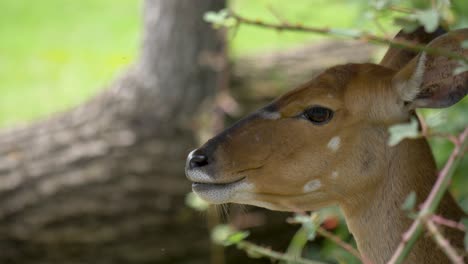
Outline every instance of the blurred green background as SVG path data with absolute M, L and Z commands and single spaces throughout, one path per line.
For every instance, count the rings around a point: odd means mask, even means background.
M 0 6 L 0 128 L 18 123 L 31 120 L 78 104 L 105 87 L 115 74 L 134 59 L 139 44 L 140 16 L 140 9 L 138 1 L 130 0 L 113 1 L 109 0 L 85 0 L 81 1 L 61 0 L 29 1 L 21 0 L 1 0 Z

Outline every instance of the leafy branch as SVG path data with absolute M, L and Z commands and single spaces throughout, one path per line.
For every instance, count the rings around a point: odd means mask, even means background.
M 285 261 L 289 263 L 300 264 L 324 264 L 326 263 L 311 260 L 302 258 L 294 257 L 287 254 L 282 253 L 263 247 L 257 245 L 253 243 L 246 241 L 240 241 L 237 245 L 238 248 L 246 251 L 249 255 L 256 254 L 260 256 L 263 256 L 268 257 L 275 260 Z
M 372 262 L 366 257 L 362 255 L 351 245 L 347 243 L 342 240 L 337 236 L 321 227 L 317 228 L 317 233 L 327 238 L 347 251 L 357 258 L 360 259 L 363 264 L 371 264 Z
M 468 146 L 468 126 L 456 139 L 454 148 L 449 158 L 444 167 L 440 172 L 436 181 L 429 195 L 423 204 L 421 209 L 410 227 L 402 236 L 402 240 L 388 263 L 389 264 L 393 264 L 402 263 L 409 253 L 422 232 L 425 219 L 434 214 L 443 196 L 447 190 L 454 172 L 464 153 L 464 149 Z
M 318 27 L 306 26 L 300 23 L 291 23 L 282 18 L 279 22 L 276 23 L 266 22 L 259 19 L 253 19 L 242 16 L 232 10 L 223 10 L 217 13 L 213 12 L 208 13 L 204 19 L 218 26 L 234 27 L 243 24 L 283 31 L 289 31 L 320 34 L 323 35 L 348 38 L 383 45 L 388 45 L 394 47 L 420 52 L 426 52 L 427 54 L 443 56 L 460 61 L 468 65 L 468 58 L 465 57 L 455 52 L 444 49 L 429 47 L 413 42 L 401 39 L 394 39 L 386 37 L 377 36 L 363 31 L 351 29 L 339 29 L 324 27 Z M 273 14 L 278 17 L 277 13 Z
M 305 259 L 298 256 L 283 253 L 272 250 L 255 244 L 251 242 L 245 240 L 249 234 L 248 232 L 238 231 L 232 227 L 228 225 L 219 225 L 212 230 L 212 239 L 214 243 L 226 246 L 236 245 L 238 249 L 244 250 L 250 257 L 255 258 L 267 257 L 273 260 L 285 261 L 289 263 L 300 264 L 325 264 L 321 262 Z
M 318 234 L 330 240 L 343 249 L 358 259 L 364 264 L 370 264 L 372 263 L 366 256 L 362 255 L 351 245 L 342 240 L 341 238 L 328 231 L 324 228 L 321 225 L 323 221 L 323 215 L 322 217 L 316 212 L 309 215 L 302 213 L 296 213 L 295 217 L 288 219 L 288 223 L 295 224 L 302 224 L 302 228 L 298 230 L 296 234 L 291 241 L 292 246 L 297 237 L 305 237 L 298 240 L 304 240 L 300 242 L 299 251 L 302 251 L 303 247 L 308 240 L 313 240 L 316 236 Z M 298 249 L 293 250 L 298 252 Z

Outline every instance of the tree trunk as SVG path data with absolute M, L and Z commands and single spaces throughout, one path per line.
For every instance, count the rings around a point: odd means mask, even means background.
M 166 1 L 148 0 L 144 7 L 144 37 L 140 59 L 105 91 L 90 101 L 71 111 L 25 127 L 3 132 L 0 139 L 0 263 L 177 263 L 206 263 L 209 258 L 209 242 L 204 218 L 184 206 L 184 195 L 190 191 L 190 185 L 184 176 L 184 159 L 189 149 L 195 145 L 191 129 L 192 114 L 204 99 L 214 94 L 219 78 L 218 70 L 203 62 L 202 57 L 222 55 L 222 36 L 201 19 L 206 11 L 222 9 L 225 3 L 219 0 L 174 0 Z
M 145 4 L 144 35 L 140 58 L 127 72 L 102 93 L 76 109 L 24 127 L 1 132 L 0 138 L 0 263 L 209 263 L 210 245 L 205 217 L 183 205 L 185 194 L 190 191 L 190 185 L 183 173 L 185 156 L 195 144 L 192 130 L 194 114 L 206 98 L 213 97 L 221 77 L 223 49 L 222 36 L 201 19 L 208 10 L 218 10 L 226 4 L 220 0 L 147 0 Z M 286 246 L 294 228 L 284 224 L 285 214 L 261 211 L 261 218 L 268 224 L 253 230 L 252 239 L 268 245 Z M 251 74 L 256 70 L 252 63 L 241 59 L 236 66 L 234 85 L 238 94 L 251 93 L 252 86 L 265 90 L 271 85 L 268 75 L 258 78 Z M 296 68 L 298 72 L 315 72 L 328 64 L 317 65 L 296 57 L 289 65 L 306 65 Z M 287 76 L 291 71 L 283 72 L 290 67 L 273 60 L 258 65 L 270 65 L 278 75 Z M 230 254 L 230 263 L 246 263 L 244 254 L 234 250 Z M 268 69 L 260 68 L 256 72 L 268 72 Z

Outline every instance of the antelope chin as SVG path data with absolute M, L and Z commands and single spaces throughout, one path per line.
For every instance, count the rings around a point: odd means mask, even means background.
M 203 182 L 192 182 L 192 190 L 201 198 L 209 203 L 216 204 L 220 204 L 232 202 L 235 202 L 237 194 L 248 192 L 252 190 L 253 185 L 246 182 L 245 177 L 239 179 L 232 182 L 227 183 Z
M 233 202 L 237 202 L 238 198 L 244 196 L 242 195 L 253 191 L 254 184 L 247 182 L 247 178 L 246 175 L 229 175 L 229 177 L 223 177 L 217 173 L 215 167 L 210 165 L 199 168 L 192 168 L 186 167 L 186 176 L 192 183 L 192 189 L 194 193 L 207 202 L 213 204 L 220 204 Z

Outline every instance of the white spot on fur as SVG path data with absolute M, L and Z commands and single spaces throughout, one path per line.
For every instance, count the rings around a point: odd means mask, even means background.
M 333 137 L 328 143 L 327 146 L 330 150 L 335 151 L 337 151 L 339 149 L 341 140 L 339 136 L 337 136 Z
M 259 114 L 260 117 L 265 119 L 274 120 L 279 119 L 281 117 L 280 113 L 276 112 L 270 112 L 264 111 L 260 111 Z
M 333 179 L 336 179 L 338 176 L 339 175 L 337 171 L 333 171 L 331 175 L 332 180 Z
M 303 189 L 305 193 L 314 191 L 320 188 L 321 187 L 321 183 L 320 180 L 316 179 L 305 184 Z

